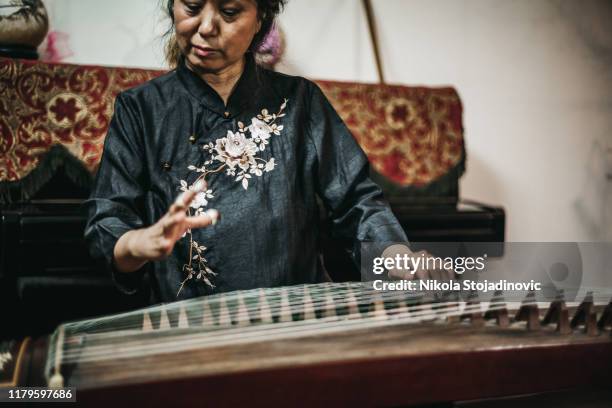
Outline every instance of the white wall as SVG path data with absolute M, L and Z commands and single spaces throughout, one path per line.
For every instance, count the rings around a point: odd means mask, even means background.
M 63 61 L 72 63 L 158 68 L 163 66 L 163 43 L 161 36 L 167 27 L 161 8 L 162 0 L 43 0 L 50 16 L 50 31 L 60 31 L 69 34 L 69 47 L 73 54 Z
M 373 0 L 387 81 L 400 84 L 454 85 L 463 99 L 468 159 L 468 170 L 461 183 L 463 197 L 503 205 L 507 211 L 507 241 L 579 241 L 612 239 L 612 190 L 605 174 L 612 171 L 612 161 L 607 150 L 612 147 L 612 2 L 605 0 L 576 1 L 569 0 Z M 288 51 L 280 70 L 315 78 L 368 81 L 376 81 L 375 66 L 360 0 L 290 0 L 280 22 L 287 35 Z M 46 0 L 52 15 L 52 29 L 69 32 L 74 53 L 68 60 L 77 63 L 155 67 L 163 66 L 159 35 L 164 29 L 158 0 Z

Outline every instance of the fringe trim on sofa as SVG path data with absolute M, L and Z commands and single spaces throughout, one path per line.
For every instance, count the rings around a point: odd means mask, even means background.
M 17 181 L 4 181 L 0 182 L 0 204 L 7 204 L 28 201 L 47 183 L 51 180 L 58 170 L 63 167 L 66 175 L 75 185 L 89 190 L 93 181 L 93 177 L 84 165 L 62 145 L 56 144 L 51 147 L 49 151 L 44 154 L 35 169 L 31 171 L 28 175 Z
M 459 191 L 458 183 L 460 178 L 464 173 L 466 169 L 466 154 L 464 149 L 461 160 L 454 166 L 449 169 L 445 174 L 423 186 L 403 186 L 392 181 L 379 173 L 371 169 L 371 177 L 383 190 L 386 199 L 391 202 L 409 202 L 413 201 L 417 203 L 420 201 L 425 203 L 429 202 L 442 201 L 454 202 L 458 201 Z

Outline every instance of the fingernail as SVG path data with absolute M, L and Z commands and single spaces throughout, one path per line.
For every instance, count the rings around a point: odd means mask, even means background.
M 197 192 L 201 192 L 206 190 L 207 188 L 207 184 L 205 180 L 203 179 L 199 179 L 193 186 L 195 191 Z
M 215 225 L 218 221 L 219 217 L 219 213 L 218 210 L 214 209 L 210 209 L 205 212 L 211 219 L 212 226 L 213 225 Z
M 186 193 L 187 192 L 182 192 L 182 193 L 178 195 L 175 201 L 176 206 L 185 207 L 185 204 L 184 197 Z

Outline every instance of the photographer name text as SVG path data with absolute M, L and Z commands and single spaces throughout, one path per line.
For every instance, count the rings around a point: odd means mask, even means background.
M 506 280 L 492 281 L 485 280 L 481 281 L 468 280 L 456 281 L 440 281 L 432 279 L 426 280 L 404 280 L 393 281 L 375 280 L 372 283 L 374 289 L 380 291 L 460 291 L 460 290 L 485 292 L 504 291 L 541 291 L 542 287 L 541 283 L 533 280 L 522 282 L 511 282 Z

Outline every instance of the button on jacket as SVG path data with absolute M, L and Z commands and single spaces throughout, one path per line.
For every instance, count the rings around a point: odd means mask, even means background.
M 144 291 L 151 304 L 233 290 L 317 282 L 326 278 L 319 257 L 319 197 L 330 217 L 333 237 L 352 239 L 358 249 L 360 241 L 407 241 L 404 232 L 384 200 L 380 188 L 370 180 L 367 158 L 320 89 L 308 80 L 258 68 L 251 54 L 247 54 L 245 69 L 226 105 L 216 92 L 181 62 L 176 70 L 118 95 L 91 196 L 85 203 L 88 213 L 85 233 L 92 255 L 105 263 L 119 288 L 128 293 Z M 181 191 L 196 188 L 196 181 L 206 179 L 208 189 L 197 194 L 189 209 L 191 216 L 215 207 L 222 217 L 216 225 L 189 231 L 176 244 L 170 256 L 163 260 L 148 262 L 141 270 L 131 273 L 117 272 L 113 266 L 113 249 L 120 236 L 129 230 L 150 226 L 162 217 Z

